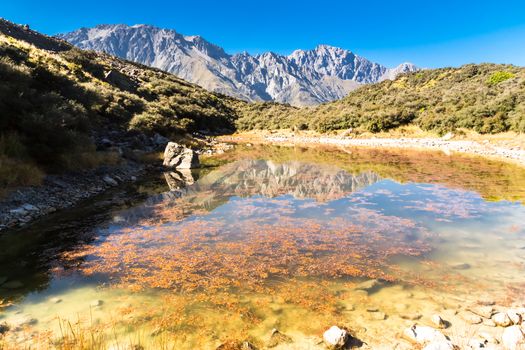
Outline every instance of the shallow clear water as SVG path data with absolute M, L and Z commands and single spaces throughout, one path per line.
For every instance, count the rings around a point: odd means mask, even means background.
M 216 165 L 197 172 L 167 173 L 110 193 L 67 213 L 55 215 L 30 228 L 0 237 L 1 255 L 0 280 L 7 278 L 7 285 L 0 286 L 0 297 L 8 307 L 0 308 L 0 323 L 23 324 L 18 332 L 7 333 L 3 347 L 14 348 L 32 343 L 45 347 L 124 348 L 129 344 L 140 344 L 147 348 L 215 348 L 223 342 L 248 340 L 261 347 L 266 343 L 272 328 L 279 328 L 295 341 L 281 348 L 317 348 L 317 336 L 334 323 L 346 326 L 375 349 L 398 340 L 397 334 L 416 317 L 424 320 L 435 312 L 453 311 L 470 302 L 489 299 L 504 303 L 523 299 L 525 251 L 525 169 L 494 161 L 428 152 L 317 148 L 239 147 L 233 151 L 205 161 Z M 181 179 L 195 183 L 185 186 Z

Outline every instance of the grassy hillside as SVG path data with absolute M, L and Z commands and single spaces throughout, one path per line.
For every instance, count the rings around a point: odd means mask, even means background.
M 495 133 L 512 130 L 518 132 L 525 132 L 525 68 L 508 65 L 482 64 L 480 65 L 466 65 L 459 68 L 448 68 L 428 70 L 402 75 L 393 81 L 385 81 L 377 84 L 364 86 L 351 93 L 344 99 L 315 107 L 286 112 L 269 119 L 266 114 L 254 117 L 241 117 L 237 122 L 238 127 L 243 129 L 291 128 L 310 129 L 322 132 L 352 128 L 358 128 L 373 132 L 385 131 L 402 125 L 415 124 L 423 129 L 442 133 L 460 128 L 471 129 L 481 133 Z
M 235 130 L 234 121 L 239 118 L 240 113 L 257 113 L 257 106 L 205 90 L 167 73 L 102 54 L 79 50 L 66 43 L 0 19 L 0 170 L 0 188 L 38 182 L 43 173 L 91 167 L 118 161 L 115 157 L 107 152 L 97 152 L 95 145 L 97 139 L 117 134 L 137 135 L 142 134 L 151 135 L 157 132 L 167 137 L 203 129 L 226 132 Z M 267 110 L 287 108 L 277 105 Z

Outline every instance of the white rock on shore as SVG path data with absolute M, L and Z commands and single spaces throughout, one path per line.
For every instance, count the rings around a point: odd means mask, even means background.
M 467 311 L 465 312 L 460 313 L 460 317 L 465 321 L 468 323 L 473 324 L 479 324 L 483 322 L 483 318 L 469 311 Z
M 165 167 L 174 168 L 185 169 L 198 168 L 200 165 L 198 154 L 192 150 L 174 142 L 169 142 L 166 147 L 164 153 L 164 159 L 163 164 Z
M 512 326 L 505 328 L 502 337 L 502 342 L 506 349 L 511 350 L 520 350 L 525 348 L 525 335 L 523 331 L 520 326 L 514 325 L 516 326 Z
M 514 325 L 518 325 L 522 323 L 522 316 L 518 310 L 509 309 L 508 311 L 507 309 L 507 315 Z
M 492 316 L 492 320 L 494 321 L 496 325 L 502 327 L 506 327 L 512 325 L 512 321 L 507 314 L 508 313 L 502 312 L 498 312 L 500 313 L 497 313 Z
M 332 326 L 331 328 L 324 332 L 323 337 L 324 342 L 329 348 L 334 349 L 340 349 L 344 347 L 348 339 L 349 335 L 347 331 L 336 326 Z
M 108 175 L 106 175 L 103 177 L 103 181 L 107 184 L 111 186 L 117 186 L 118 184 L 118 182 Z
M 437 342 L 433 342 L 424 347 L 423 350 L 453 350 L 457 348 L 450 342 L 448 341 L 435 341 Z
M 436 327 L 440 328 L 444 328 L 446 327 L 446 323 L 440 315 L 436 314 L 431 317 L 432 324 L 433 323 Z
M 438 330 L 431 327 L 425 326 L 421 326 L 416 324 L 409 328 L 405 329 L 403 335 L 409 340 L 413 342 L 418 344 L 425 345 L 431 343 L 444 342 L 448 341 L 445 335 Z

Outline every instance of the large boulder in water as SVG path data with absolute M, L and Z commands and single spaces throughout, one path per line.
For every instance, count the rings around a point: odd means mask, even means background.
M 198 168 L 200 165 L 198 155 L 197 153 L 190 149 L 174 142 L 169 142 L 166 147 L 164 153 L 164 160 L 163 165 L 167 167 L 174 168 L 185 169 Z

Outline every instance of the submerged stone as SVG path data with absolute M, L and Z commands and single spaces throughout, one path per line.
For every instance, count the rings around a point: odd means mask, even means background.
M 471 265 L 467 263 L 462 263 L 464 264 L 458 264 L 453 266 L 453 269 L 460 270 L 466 270 L 471 268 Z
M 356 290 L 363 290 L 368 291 L 377 287 L 380 285 L 380 281 L 376 279 L 373 279 L 362 282 L 355 287 Z
M 267 344 L 267 348 L 272 348 L 284 343 L 290 343 L 292 342 L 292 338 L 282 333 L 278 330 L 277 329 L 273 329 L 271 334 L 270 339 Z
M 34 325 L 39 322 L 38 321 L 38 320 L 27 314 L 21 314 L 10 320 L 10 324 L 12 329 L 16 330 L 20 330 L 25 327 L 29 326 Z
M 101 300 L 93 300 L 90 304 L 91 307 L 99 307 L 103 305 L 103 301 Z
M 385 320 L 387 317 L 387 315 L 383 312 L 378 311 L 376 312 L 369 313 L 369 315 L 370 319 L 374 320 L 379 321 Z

